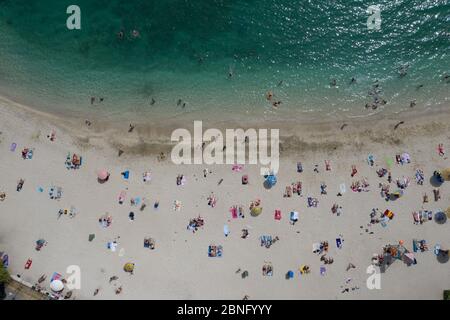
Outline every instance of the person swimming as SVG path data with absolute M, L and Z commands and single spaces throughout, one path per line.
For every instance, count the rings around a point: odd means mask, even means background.
M 121 40 L 124 38 L 124 33 L 123 29 L 121 30 L 117 33 L 117 36 L 120 41 Z
M 137 38 L 140 37 L 140 34 L 138 30 L 134 29 L 133 31 L 132 29 L 131 35 L 133 38 Z

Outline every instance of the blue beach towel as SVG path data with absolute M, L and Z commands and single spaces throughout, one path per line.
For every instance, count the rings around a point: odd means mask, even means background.
M 336 238 L 336 244 L 337 248 L 341 249 L 342 247 L 342 239 L 340 238 Z
M 129 170 L 125 170 L 127 171 L 122 172 L 122 175 L 124 179 L 129 179 L 129 174 L 130 174 Z
M 229 229 L 228 225 L 224 225 L 223 230 L 225 236 L 227 237 L 228 236 L 230 232 L 229 233 Z

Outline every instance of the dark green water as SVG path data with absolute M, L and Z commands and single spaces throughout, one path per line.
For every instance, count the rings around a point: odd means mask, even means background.
M 223 118 L 280 119 L 311 114 L 315 117 L 364 116 L 371 113 L 363 107 L 371 99 L 367 94 L 374 80 L 378 78 L 383 89 L 381 96 L 389 103 L 377 111 L 398 111 L 408 107 L 410 100 L 417 99 L 417 108 L 431 108 L 448 105 L 448 86 L 441 77 L 450 71 L 449 47 L 450 33 L 450 6 L 448 1 L 368 1 L 220 0 L 146 0 L 124 1 L 114 0 L 42 1 L 22 0 L 0 0 L 0 92 L 19 101 L 48 111 L 74 115 L 100 115 L 110 117 L 144 117 L 158 119 L 178 118 L 214 119 Z M 66 25 L 66 7 L 76 3 L 81 9 L 81 30 L 67 30 Z M 367 7 L 379 3 L 381 10 L 381 29 L 377 31 L 367 29 Z M 274 111 L 263 95 L 270 89 L 283 104 Z M 90 107 L 90 96 L 100 96 L 106 98 L 99 106 Z M 397 68 L 409 63 L 408 75 L 400 78 Z M 126 37 L 120 41 L 116 34 L 123 29 Z M 130 32 L 138 29 L 141 37 L 133 38 Z M 179 98 L 186 102 L 185 109 L 176 104 Z M 337 79 L 337 87 L 330 87 L 330 80 Z M 352 76 L 357 79 L 357 84 L 348 84 Z M 150 105 L 152 97 L 156 102 Z

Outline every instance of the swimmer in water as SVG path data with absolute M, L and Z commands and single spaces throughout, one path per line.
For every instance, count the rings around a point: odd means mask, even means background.
M 274 95 L 272 91 L 268 91 L 266 94 L 266 98 L 268 101 L 273 100 L 271 99 L 275 96 Z
M 330 81 L 330 86 L 333 87 L 335 87 L 337 84 L 337 80 L 336 79 L 332 79 L 331 83 Z
M 139 31 L 138 31 L 134 29 L 131 33 L 131 34 L 133 38 L 137 38 L 141 36 L 140 35 Z
M 233 77 L 234 73 L 232 66 L 230 66 L 229 69 L 228 73 L 228 77 L 229 79 Z
M 117 35 L 118 39 L 122 40 L 124 37 L 124 31 L 122 30 L 118 32 Z
M 350 83 L 351 84 L 357 83 L 356 82 L 356 78 L 352 77 Z

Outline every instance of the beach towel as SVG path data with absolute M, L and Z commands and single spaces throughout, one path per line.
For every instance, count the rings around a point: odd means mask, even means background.
M 419 224 L 420 222 L 419 215 L 420 214 L 416 212 L 412 212 L 413 220 L 414 220 L 414 224 Z
M 340 238 L 336 238 L 336 245 L 338 249 L 341 249 L 343 244 L 342 239 Z
M 124 179 L 128 180 L 129 178 L 129 174 L 130 174 L 129 170 L 125 170 L 127 171 L 122 172 L 122 175 Z
M 230 208 L 229 210 L 231 214 L 233 219 L 239 218 L 238 217 L 237 208 L 235 207 Z
M 220 246 L 210 245 L 208 248 L 208 257 L 222 257 L 222 253 L 223 249 L 222 246 Z
M 31 267 L 32 263 L 32 259 L 30 257 L 26 262 L 24 267 L 25 269 L 29 269 Z
M 324 266 L 320 266 L 320 274 L 323 276 L 325 276 L 326 272 L 326 267 Z
M 393 160 L 391 158 L 387 157 L 385 159 L 386 164 L 388 168 L 392 168 L 391 167 L 393 164 Z
M 319 243 L 313 243 L 312 246 L 312 252 L 315 253 L 320 253 L 321 251 L 321 244 Z
M 340 189 L 340 193 L 342 194 L 346 193 L 346 187 L 345 183 L 341 183 L 339 187 Z
M 9 256 L 6 254 L 1 253 L 2 263 L 4 268 L 8 268 L 9 264 Z
M 225 224 L 223 228 L 224 235 L 227 237 L 230 233 L 228 225 Z
M 387 223 L 389 220 L 390 219 L 386 216 L 383 216 L 383 218 L 381 218 L 380 222 L 382 226 L 383 227 L 387 227 Z
M 281 210 L 275 210 L 274 217 L 275 220 L 281 220 L 282 216 L 281 215 Z
M 62 279 L 62 275 L 56 272 L 54 272 L 50 280 L 50 282 L 53 282 L 55 280 L 60 280 Z
M 134 197 L 134 203 L 136 206 L 140 204 L 141 202 L 141 198 L 140 197 L 136 197 L 135 199 Z
M 290 214 L 290 220 L 293 221 L 297 221 L 299 216 L 298 212 L 294 211 L 293 210 Z
M 12 143 L 10 147 L 10 151 L 13 152 L 16 150 L 17 144 L 16 143 Z
M 418 250 L 418 244 L 416 239 L 413 239 L 413 252 L 417 252 Z
M 440 244 L 436 244 L 434 248 L 434 253 L 435 255 L 439 255 L 439 252 L 441 248 Z
M 116 241 L 111 241 L 113 242 L 108 242 L 107 244 L 107 248 L 113 252 L 115 252 L 118 244 L 117 243 Z
M 369 165 L 372 166 L 374 165 L 375 158 L 374 157 L 372 154 L 369 154 L 367 160 Z

